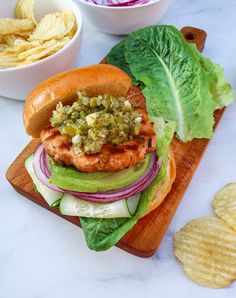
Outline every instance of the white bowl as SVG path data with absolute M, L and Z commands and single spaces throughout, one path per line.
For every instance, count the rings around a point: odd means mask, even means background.
M 68 10 L 73 11 L 77 19 L 78 29 L 72 40 L 63 48 L 54 54 L 44 59 L 34 63 L 20 67 L 5 69 L 0 69 L 0 95 L 6 97 L 20 100 L 24 100 L 28 94 L 37 84 L 51 76 L 63 71 L 68 70 L 74 67 L 80 51 L 82 36 L 82 16 L 79 7 L 71 0 L 36 0 L 35 14 L 36 20 L 40 20 L 41 17 L 48 13 L 64 10 Z M 0 0 L 0 17 L 13 17 L 14 13 L 14 8 L 17 0 Z
M 169 0 L 151 0 L 147 3 L 142 5 L 138 5 L 126 7 L 111 7 L 93 4 L 89 3 L 84 0 L 78 0 L 78 4 L 79 4 L 87 19 L 96 29 L 106 33 L 119 34 L 128 34 L 135 30 L 139 29 L 146 26 L 155 24 L 162 18 L 165 13 L 167 9 L 169 4 Z

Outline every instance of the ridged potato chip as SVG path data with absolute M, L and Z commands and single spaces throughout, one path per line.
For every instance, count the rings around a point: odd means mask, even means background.
M 3 18 L 1 19 L 0 20 L 0 35 L 16 34 L 22 32 L 32 30 L 35 28 L 34 23 L 29 19 L 15 19 L 7 18 Z
M 1 52 L 0 55 L 0 68 L 9 68 L 16 67 L 18 63 L 17 56 L 16 54 L 11 55 L 7 54 L 5 54 Z
M 54 45 L 57 41 L 55 40 L 52 40 L 48 41 L 46 46 L 44 45 L 46 44 L 41 44 L 37 46 L 23 52 L 18 55 L 18 61 L 21 62 L 22 62 L 31 56 L 35 55 L 45 50 L 46 47 L 47 46 L 49 46 L 49 47 Z
M 66 34 L 67 30 L 64 20 L 61 13 L 57 12 L 56 13 L 52 13 L 47 15 L 43 17 L 29 38 L 30 41 L 35 40 L 39 40 L 44 41 L 54 39 L 54 38 L 59 39 L 63 37 Z
M 72 37 L 73 37 L 77 29 L 76 21 L 75 17 L 73 13 L 69 11 L 65 11 L 61 12 L 61 15 L 64 21 L 66 28 L 65 36 L 66 35 Z
M 37 23 L 34 16 L 34 12 L 35 0 L 19 0 L 16 5 L 15 12 L 15 17 L 18 19 L 28 19 L 32 20 L 35 25 L 37 24 Z
M 22 32 L 18 32 L 16 35 L 25 39 L 28 39 L 30 35 L 32 32 L 33 31 L 26 31 Z
M 30 49 L 40 45 L 40 42 L 38 41 L 29 42 L 24 40 L 20 39 L 17 38 L 12 45 L 5 48 L 4 53 L 5 54 L 19 54 Z
M 8 45 L 4 44 L 0 44 L 0 52 L 4 51 L 7 47 L 8 49 Z
M 212 203 L 215 212 L 217 216 L 224 220 L 228 225 L 236 230 L 236 183 L 232 183 L 228 184 L 217 193 Z
M 190 278 L 201 285 L 216 288 L 227 287 L 232 281 L 236 279 L 236 232 L 232 229 L 222 220 L 216 217 L 201 217 L 203 218 L 196 219 L 190 222 L 175 235 L 175 255 L 183 264 L 183 269 Z
M 5 35 L 4 40 L 5 44 L 9 46 L 14 46 L 14 44 L 18 37 L 16 35 L 12 34 L 10 35 Z M 24 40 L 23 38 L 19 37 L 19 38 Z
M 31 63 L 35 61 L 41 60 L 41 59 L 49 56 L 56 52 L 67 44 L 70 40 L 68 37 L 66 37 L 58 41 L 56 40 L 51 40 L 43 44 L 41 50 L 29 56 L 25 59 L 25 63 Z

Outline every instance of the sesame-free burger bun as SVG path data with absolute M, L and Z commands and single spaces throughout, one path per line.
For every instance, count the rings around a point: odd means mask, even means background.
M 83 67 L 65 72 L 52 77 L 39 84 L 27 97 L 24 108 L 23 116 L 26 132 L 34 138 L 39 138 L 41 130 L 50 124 L 50 119 L 52 112 L 56 107 L 57 103 L 62 102 L 62 104 L 71 104 L 77 99 L 76 94 L 79 91 L 85 91 L 90 96 L 97 96 L 100 94 L 110 94 L 114 96 L 125 96 L 132 85 L 132 80 L 125 72 L 115 66 L 104 64 L 99 64 L 86 67 Z

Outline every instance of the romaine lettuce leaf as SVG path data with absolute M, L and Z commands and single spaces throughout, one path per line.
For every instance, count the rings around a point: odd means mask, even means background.
M 176 121 L 176 130 L 178 138 L 185 142 L 197 138 L 210 138 L 213 132 L 214 118 L 214 113 L 215 109 L 225 106 L 233 101 L 233 94 L 231 86 L 225 80 L 223 69 L 218 65 L 213 63 L 198 52 L 195 45 L 191 45 L 186 42 L 180 32 L 174 26 L 153 26 L 144 28 L 133 33 L 127 38 L 122 41 L 122 47 L 117 46 L 108 53 L 107 61 L 112 64 L 112 60 L 117 60 L 115 65 L 132 74 L 141 85 L 143 94 L 146 98 L 148 112 L 150 116 L 161 116 L 166 120 Z M 122 57 L 121 64 L 117 58 L 120 54 Z
M 142 194 L 141 200 L 135 215 L 130 218 L 99 219 L 81 217 L 80 220 L 83 230 L 88 247 L 93 250 L 98 251 L 102 251 L 108 249 L 114 245 L 135 225 L 139 218 L 145 214 L 147 210 L 149 202 L 152 200 L 152 191 L 155 186 L 165 177 L 167 169 L 168 158 L 170 142 L 172 140 L 175 129 L 175 123 L 171 122 L 166 124 L 162 118 L 156 118 L 152 120 L 154 120 L 157 137 L 158 141 L 156 150 L 160 160 L 162 161 L 161 168 L 156 178 L 152 183 Z
M 162 166 L 157 177 L 158 181 L 158 182 L 164 178 L 166 174 L 166 171 L 168 160 L 169 149 L 170 143 L 172 139 L 176 128 L 176 125 L 174 121 L 165 122 L 163 118 L 161 117 L 153 117 L 150 119 L 154 122 L 154 126 L 157 137 L 158 142 L 156 150 L 157 150 L 157 154 L 159 157 L 159 161 L 161 158 Z
M 199 53 L 200 63 L 207 73 L 209 77 L 210 87 L 210 91 L 212 95 L 214 100 L 217 104 L 217 108 L 221 108 L 228 105 L 233 102 L 234 98 L 233 90 L 231 86 L 225 79 L 224 74 L 224 70 L 219 64 L 213 63 L 212 64 L 211 60 L 203 56 Z
M 156 26 L 137 31 L 130 35 L 125 44 L 126 48 L 125 52 L 125 56 L 132 72 L 136 79 L 143 82 L 145 86 L 142 92 L 146 98 L 148 111 L 150 116 L 161 116 L 165 119 L 175 121 L 177 125 L 177 135 L 183 141 L 188 141 L 195 137 L 200 138 L 204 137 L 209 139 L 212 135 L 212 130 L 214 122 L 213 113 L 217 106 L 213 99 L 209 90 L 209 85 L 208 78 L 200 63 L 196 57 L 195 49 L 186 43 L 177 29 L 167 26 Z
M 107 55 L 106 60 L 107 63 L 118 67 L 125 71 L 132 79 L 133 83 L 133 85 L 137 85 L 138 83 L 133 75 L 127 62 L 125 58 L 125 43 L 126 39 L 123 39 L 122 41 L 112 48 L 109 54 Z

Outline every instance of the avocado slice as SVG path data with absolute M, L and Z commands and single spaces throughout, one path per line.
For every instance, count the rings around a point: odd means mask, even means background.
M 64 167 L 60 165 L 56 164 L 51 166 L 51 170 L 52 174 L 49 180 L 49 182 L 61 188 L 74 191 L 85 192 L 89 192 L 93 193 L 95 192 L 112 190 L 122 188 L 131 184 L 136 181 L 144 174 L 147 169 L 150 162 L 150 154 L 148 154 L 145 159 L 145 160 L 138 164 L 118 172 L 102 172 L 86 173 L 77 171 L 74 167 Z

